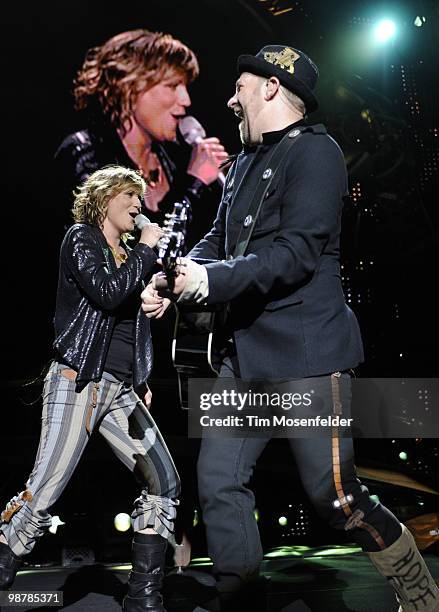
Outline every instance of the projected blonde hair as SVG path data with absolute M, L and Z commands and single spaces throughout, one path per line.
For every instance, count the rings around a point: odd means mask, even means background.
M 170 35 L 159 32 L 152 32 L 145 29 L 138 29 L 118 34 L 103 44 L 89 50 L 82 67 L 78 72 L 74 84 L 75 105 L 78 110 L 87 109 L 93 113 L 103 113 L 113 126 L 125 132 L 125 125 L 131 126 L 131 114 L 138 95 L 160 82 L 169 71 L 173 70 L 184 76 L 187 83 L 191 82 L 198 76 L 199 68 L 195 54 L 184 44 Z

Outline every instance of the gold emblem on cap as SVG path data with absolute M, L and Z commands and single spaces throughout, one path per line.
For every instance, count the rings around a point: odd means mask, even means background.
M 278 52 L 264 52 L 264 59 L 270 63 L 290 72 L 292 74 L 294 74 L 294 62 L 298 60 L 300 57 L 293 49 L 286 47 L 282 51 Z

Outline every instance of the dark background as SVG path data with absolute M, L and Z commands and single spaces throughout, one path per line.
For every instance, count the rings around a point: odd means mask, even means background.
M 310 120 L 324 122 L 345 152 L 353 194 L 344 216 L 343 273 L 347 300 L 359 318 L 366 347 L 366 362 L 359 370 L 359 375 L 437 377 L 437 285 L 439 124 L 438 117 L 438 62 L 435 44 L 439 30 L 439 7 L 434 1 L 362 2 L 351 0 L 339 3 L 242 0 L 128 1 L 120 3 L 74 1 L 12 4 L 2 8 L 1 73 L 4 106 L 2 130 L 3 262 L 3 413 L 0 428 L 0 505 L 23 486 L 23 479 L 31 467 L 38 439 L 40 402 L 26 407 L 20 398 L 30 401 L 38 396 L 38 383 L 25 390 L 22 385 L 38 375 L 51 356 L 52 328 L 60 233 L 56 212 L 68 205 L 56 193 L 52 156 L 65 135 L 85 126 L 73 108 L 72 81 L 88 49 L 125 30 L 141 27 L 168 32 L 185 42 L 199 56 L 200 76 L 190 89 L 193 104 L 191 111 L 212 135 L 219 136 L 231 154 L 240 147 L 235 118 L 225 105 L 234 90 L 236 57 L 241 53 L 255 53 L 265 44 L 288 44 L 306 51 L 321 69 L 317 93 L 322 108 Z M 126 512 L 135 487 L 126 483 L 130 478 L 97 440 L 65 494 L 64 512 L 96 512 L 96 503 L 82 504 L 80 495 L 89 494 L 95 501 L 109 497 L 109 514 L 122 505 Z M 157 362 L 152 383 L 155 394 L 154 413 L 179 462 L 193 461 L 194 445 L 185 438 L 185 415 L 177 407 L 174 375 L 169 360 L 169 322 L 155 328 Z M 438 459 L 437 440 L 362 442 L 357 451 L 363 464 L 375 464 L 402 470 L 432 484 L 437 483 Z M 369 38 L 373 25 L 383 16 L 395 19 L 399 31 L 394 42 L 380 46 L 371 45 Z M 260 463 L 270 477 L 289 461 L 281 446 Z M 410 450 L 409 460 L 402 464 L 398 457 L 401 447 Z M 425 24 L 419 29 L 412 24 L 417 15 L 426 16 Z M 263 497 L 266 478 L 258 483 Z

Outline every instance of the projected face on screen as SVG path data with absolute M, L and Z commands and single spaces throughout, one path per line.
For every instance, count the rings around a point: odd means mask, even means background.
M 136 100 L 133 111 L 133 118 L 139 127 L 150 136 L 152 140 L 165 141 L 173 141 L 176 137 L 176 131 L 179 119 L 186 114 L 186 108 L 192 103 L 188 92 L 186 78 L 180 73 L 171 69 L 160 82 L 141 93 Z

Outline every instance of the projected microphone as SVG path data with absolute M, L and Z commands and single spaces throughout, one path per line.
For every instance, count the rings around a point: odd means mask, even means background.
M 206 136 L 206 132 L 203 127 L 197 119 L 190 115 L 186 115 L 181 119 L 179 121 L 179 130 L 185 141 L 185 142 L 191 146 L 193 146 L 201 142 Z M 218 176 L 218 180 L 223 187 L 225 183 L 225 176 L 221 171 Z

